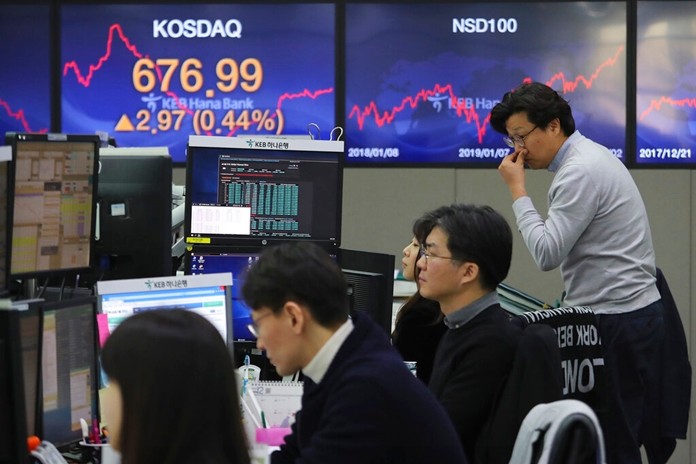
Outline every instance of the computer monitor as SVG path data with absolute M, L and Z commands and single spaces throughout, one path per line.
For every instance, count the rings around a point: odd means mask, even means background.
M 231 312 L 233 341 L 238 342 L 256 341 L 256 337 L 249 331 L 248 326 L 252 321 L 250 309 L 245 303 L 241 295 L 241 290 L 245 273 L 249 266 L 259 258 L 260 250 L 256 248 L 244 250 L 227 251 L 216 249 L 193 247 L 186 255 L 185 264 L 186 268 L 185 273 L 192 275 L 204 275 L 223 272 L 232 272 L 233 282 L 231 294 Z
M 44 300 L 40 299 L 33 299 L 29 300 L 12 301 L 12 308 L 18 310 L 20 315 L 19 328 L 21 353 L 22 353 L 23 380 L 24 386 L 27 433 L 29 435 L 38 435 L 40 431 L 37 427 L 40 422 L 39 414 L 41 410 L 39 389 L 41 380 L 41 310 Z
M 30 462 L 27 447 L 27 431 L 22 359 L 20 333 L 20 315 L 18 310 L 5 309 L 10 305 L 8 300 L 1 303 L 7 307 L 0 310 L 0 412 L 0 462 L 12 464 L 26 464 Z
M 264 246 L 288 240 L 305 240 L 320 244 L 326 248 L 337 248 L 340 244 L 342 195 L 342 172 L 343 142 L 289 138 L 190 136 L 188 145 L 187 162 L 185 235 L 187 244 L 231 246 Z
M 184 309 L 196 312 L 210 321 L 218 329 L 231 351 L 233 335 L 230 315 L 232 279 L 232 274 L 227 272 L 207 275 L 194 275 L 102 281 L 97 282 L 95 287 L 99 302 L 99 312 L 107 315 L 108 327 L 110 333 L 125 319 L 139 312 L 157 309 Z
M 9 203 L 10 215 L 10 277 L 22 279 L 70 271 L 78 272 L 90 269 L 92 262 L 92 244 L 94 239 L 95 207 L 95 186 L 100 142 L 98 136 L 81 135 L 8 133 L 6 142 L 12 146 L 13 158 L 10 169 L 10 194 L 13 200 Z
M 354 250 L 340 249 L 338 256 L 339 263 L 343 271 L 348 287 L 349 302 L 351 313 L 368 313 L 387 333 L 391 333 L 392 320 L 394 264 L 395 257 L 393 255 Z
M 98 366 L 97 309 L 96 298 L 92 296 L 43 303 L 41 310 L 42 317 L 41 358 L 41 409 L 39 429 L 40 439 L 49 441 L 61 450 L 66 450 L 78 443 L 82 438 L 81 418 L 89 424 L 99 420 L 98 387 L 99 383 Z
M 10 254 L 8 244 L 10 243 L 8 237 L 9 230 L 8 227 L 8 207 L 11 197 L 8 189 L 9 173 L 9 167 L 12 156 L 12 152 L 11 147 L 3 146 L 0 149 L 0 295 L 8 293 L 9 288 L 8 283 L 8 278 L 9 258 Z
M 94 245 L 95 263 L 95 272 L 88 276 L 88 281 L 172 276 L 171 238 L 172 228 L 171 212 L 172 196 L 172 160 L 166 147 L 149 147 L 145 148 L 101 148 L 99 158 L 99 171 L 97 184 L 98 196 L 98 219 Z

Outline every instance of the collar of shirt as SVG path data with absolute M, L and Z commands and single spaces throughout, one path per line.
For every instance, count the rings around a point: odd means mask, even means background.
M 449 329 L 455 329 L 459 328 L 471 320 L 479 314 L 485 309 L 495 304 L 499 304 L 499 300 L 497 292 L 493 291 L 464 307 L 455 311 L 444 318 L 445 323 Z
M 327 341 L 302 371 L 304 375 L 308 377 L 317 384 L 320 383 L 341 346 L 352 331 L 354 327 L 353 320 L 350 317 Z
M 582 137 L 582 136 L 577 129 L 571 136 L 566 139 L 548 167 L 548 171 L 555 172 L 559 169 L 562 164 L 564 159 L 570 148 L 576 141 Z

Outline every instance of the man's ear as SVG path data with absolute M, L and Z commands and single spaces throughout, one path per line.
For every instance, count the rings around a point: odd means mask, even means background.
M 283 310 L 288 315 L 288 319 L 293 331 L 297 334 L 302 333 L 305 329 L 308 322 L 308 315 L 307 311 L 304 307 L 293 301 L 289 301 L 284 304 Z
M 461 284 L 469 283 L 474 282 L 478 280 L 479 274 L 479 268 L 478 264 L 472 262 L 464 261 L 460 266 L 460 280 Z

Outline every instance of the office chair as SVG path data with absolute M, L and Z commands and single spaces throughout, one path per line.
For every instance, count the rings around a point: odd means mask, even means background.
M 561 360 L 556 335 L 551 327 L 541 324 L 533 324 L 524 328 L 510 373 L 496 400 L 496 404 L 477 442 L 476 461 L 491 464 L 507 464 L 512 453 L 518 431 L 529 413 L 536 405 L 549 403 L 562 399 L 562 383 Z
M 535 406 L 525 418 L 517 436 L 509 464 L 606 464 L 603 433 L 597 417 L 591 408 L 580 400 L 566 399 Z
M 557 334 L 563 373 L 563 394 L 561 399 L 572 399 L 579 400 L 590 406 L 598 417 L 601 424 L 606 424 L 609 397 L 606 368 L 604 364 L 604 356 L 595 315 L 590 307 L 582 306 L 578 307 L 563 307 L 523 313 L 512 320 L 523 327 L 540 324 L 552 327 Z

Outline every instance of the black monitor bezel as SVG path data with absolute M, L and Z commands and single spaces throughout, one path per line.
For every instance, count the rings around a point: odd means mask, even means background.
M 46 133 L 42 134 L 32 133 L 22 133 L 8 132 L 5 142 L 12 147 L 12 158 L 8 172 L 8 200 L 7 247 L 9 251 L 7 259 L 7 271 L 8 281 L 18 279 L 29 279 L 56 276 L 75 275 L 94 269 L 94 245 L 96 226 L 96 215 L 98 191 L 97 186 L 97 180 L 99 164 L 99 150 L 101 143 L 98 135 L 64 134 Z M 13 250 L 12 243 L 14 228 L 15 178 L 18 144 L 26 142 L 87 143 L 94 145 L 94 161 L 92 169 L 92 185 L 91 228 L 89 240 L 89 255 L 87 264 L 69 268 L 62 268 L 43 270 L 37 270 L 25 272 L 12 272 L 12 254 Z
M 100 417 L 99 380 L 100 373 L 99 358 L 100 351 L 99 346 L 99 330 L 97 318 L 98 311 L 97 298 L 94 296 L 83 296 L 67 299 L 52 301 L 45 301 L 41 304 L 40 311 L 41 329 L 39 353 L 40 365 L 43 373 L 43 334 L 46 312 L 66 310 L 78 306 L 91 306 L 92 310 L 93 330 L 94 365 L 92 367 L 93 375 L 91 381 L 91 387 L 93 398 L 92 405 L 95 409 L 92 411 L 93 417 L 90 419 L 96 419 L 100 424 Z M 44 438 L 45 434 L 44 414 L 43 379 L 43 374 L 41 374 L 41 380 L 38 386 L 38 393 L 39 397 L 38 404 L 36 429 L 40 437 Z M 51 442 L 59 449 L 67 449 L 74 445 L 80 441 L 82 432 L 80 431 L 80 437 L 66 442 Z
M 96 184 L 98 189 L 97 200 L 98 228 L 95 232 L 95 240 L 91 249 L 94 260 L 94 279 L 87 275 L 87 280 L 107 280 L 169 276 L 173 274 L 171 251 L 171 244 L 161 239 L 172 233 L 171 212 L 172 158 L 168 153 L 145 150 L 139 153 L 130 148 L 109 148 L 101 151 L 99 157 L 99 172 Z M 125 202 L 126 210 L 122 219 L 123 225 L 144 225 L 127 231 L 119 230 L 123 235 L 108 230 L 109 225 L 119 223 L 118 219 L 111 218 L 109 210 L 112 204 L 120 203 Z M 133 172 L 137 171 L 141 163 L 152 163 L 152 167 L 148 172 L 157 167 L 157 183 L 150 182 L 148 188 L 138 188 L 145 183 L 140 173 L 134 172 L 129 179 L 127 175 L 129 163 Z M 128 255 L 124 250 L 137 253 L 148 250 L 149 259 L 147 263 L 139 262 L 140 266 L 118 268 L 118 259 Z M 148 217 L 138 217 L 131 214 L 133 210 L 140 211 L 145 198 L 164 210 L 157 209 Z M 166 189 L 156 195 L 157 187 Z M 145 230 L 145 234 L 141 236 L 135 234 Z M 133 259 L 133 264 L 137 264 L 139 260 Z M 138 205 L 129 206 L 130 201 Z M 120 244 L 114 243 L 119 238 Z M 118 172 L 113 174 L 110 169 Z
M 190 246 L 201 245 L 231 247 L 258 247 L 262 248 L 291 241 L 303 241 L 315 243 L 328 250 L 336 250 L 340 246 L 341 240 L 343 190 L 344 142 L 333 140 L 310 140 L 302 138 L 243 137 L 202 136 L 190 136 L 187 146 L 186 181 L 186 188 L 184 234 L 186 244 Z M 336 193 L 334 237 L 330 239 L 322 237 L 257 236 L 198 234 L 192 234 L 191 229 L 193 198 L 191 186 L 196 176 L 191 148 L 197 148 L 227 150 L 242 150 L 246 153 L 262 156 L 266 154 L 276 152 L 305 154 L 314 152 L 334 155 L 337 168 L 335 183 Z
M 25 395 L 20 334 L 20 311 L 15 309 L 4 310 L 0 311 L 0 360 L 6 361 L 8 365 L 3 365 L 0 374 L 0 395 L 5 397 L 0 399 L 0 403 L 8 402 L 9 410 L 3 410 L 1 419 L 3 428 L 7 426 L 10 433 L 0 438 L 0 446 L 6 449 L 0 449 L 0 459 L 7 459 L 9 463 L 21 463 L 26 464 L 30 462 L 27 446 L 26 400 Z

